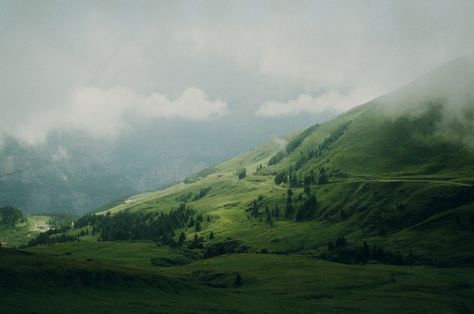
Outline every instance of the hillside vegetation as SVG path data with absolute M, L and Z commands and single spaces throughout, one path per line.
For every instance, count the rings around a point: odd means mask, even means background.
M 133 196 L 111 208 L 84 216 L 71 225 L 53 229 L 29 242 L 25 251 L 34 254 L 22 259 L 10 252 L 9 258 L 36 264 L 36 259 L 50 259 L 66 268 L 64 273 L 49 275 L 53 291 L 70 273 L 69 268 L 97 267 L 116 268 L 117 281 L 92 281 L 90 291 L 81 290 L 83 310 L 103 308 L 113 295 L 105 293 L 110 285 L 119 287 L 125 272 L 135 273 L 143 288 L 127 294 L 129 299 L 117 301 L 109 310 L 128 312 L 148 310 L 171 312 L 281 312 L 387 312 L 465 313 L 474 311 L 474 241 L 474 146 L 471 146 L 474 104 L 470 89 L 459 99 L 459 88 L 447 89 L 446 82 L 471 79 L 473 66 L 471 59 L 460 59 L 393 93 L 353 109 L 333 120 L 309 128 L 278 141 L 271 142 L 189 177 L 182 183 L 163 190 Z M 167 284 L 159 289 L 139 277 L 160 276 Z M 90 293 L 97 290 L 98 302 L 90 303 Z M 41 269 L 32 271 L 33 276 L 44 276 Z M 94 272 L 91 278 L 104 278 Z M 467 76 L 456 74 L 461 68 Z M 184 280 L 190 287 L 182 286 Z

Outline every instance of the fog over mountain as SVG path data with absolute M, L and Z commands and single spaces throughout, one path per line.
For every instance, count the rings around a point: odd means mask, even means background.
M 470 1 L 367 1 L 348 3 L 314 1 L 282 2 L 194 2 L 161 3 L 154 1 L 125 2 L 63 1 L 44 1 L 40 4 L 4 0 L 0 4 L 0 147 L 0 205 L 13 205 L 30 212 L 55 211 L 84 212 L 133 193 L 150 190 L 181 180 L 188 175 L 271 139 L 328 119 L 346 110 L 403 86 L 438 66 L 474 51 L 474 4 Z M 444 109 L 446 116 L 457 117 L 459 100 Z M 459 87 L 452 77 L 443 84 L 446 90 Z M 469 80 L 459 79 L 464 85 L 472 81 L 472 72 L 464 72 Z M 440 90 L 437 85 L 425 89 L 429 93 Z M 472 137 L 461 139 L 470 145 Z

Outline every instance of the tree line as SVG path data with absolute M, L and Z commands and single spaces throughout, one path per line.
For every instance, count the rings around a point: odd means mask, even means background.
M 4 208 L 0 208 L 0 225 L 11 226 L 13 226 L 18 223 L 26 221 L 26 218 L 21 211 L 15 208 L 11 207 L 2 207 Z
M 272 208 L 270 208 L 269 202 L 263 195 L 259 195 L 256 199 L 252 200 L 247 206 L 246 210 L 248 219 L 253 218 L 263 220 L 271 226 L 275 220 L 283 219 L 301 221 L 305 221 L 313 219 L 319 206 L 316 196 L 311 190 L 310 188 L 305 189 L 295 200 L 293 189 L 289 188 L 287 192 L 285 204 L 282 208 L 278 207 L 278 203 L 274 204 Z

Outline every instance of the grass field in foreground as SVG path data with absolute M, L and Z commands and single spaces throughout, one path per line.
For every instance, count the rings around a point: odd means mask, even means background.
M 148 243 L 117 243 L 112 252 L 104 252 L 104 247 L 96 246 L 69 248 L 72 254 L 64 256 L 10 254 L 0 251 L 0 270 L 5 278 L 12 278 L 19 284 L 9 286 L 0 293 L 0 312 L 5 313 L 30 313 L 32 308 L 37 313 L 91 312 L 112 313 L 194 313 L 210 312 L 223 313 L 338 313 L 342 312 L 365 313 L 466 313 L 474 311 L 474 273 L 471 268 L 435 268 L 426 266 L 348 265 L 334 263 L 299 255 L 255 254 L 231 254 L 197 261 L 184 266 L 161 267 L 149 265 L 145 267 L 146 256 L 141 256 L 141 262 L 126 258 L 133 254 L 134 247 L 149 247 Z M 239 287 L 235 286 L 236 272 L 241 274 L 243 284 Z M 96 262 L 84 261 L 84 256 L 96 256 Z M 158 249 L 148 254 L 153 257 L 163 252 Z M 121 257 L 114 253 L 122 251 Z M 139 269 L 132 265 L 143 265 Z M 56 248 L 58 254 L 62 251 Z

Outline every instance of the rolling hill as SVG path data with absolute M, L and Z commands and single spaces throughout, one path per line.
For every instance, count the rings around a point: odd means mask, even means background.
M 47 277 L 48 291 L 80 291 L 81 297 L 74 302 L 60 305 L 114 312 L 154 311 L 175 312 L 329 312 L 398 313 L 402 312 L 465 313 L 474 311 L 474 241 L 474 147 L 472 140 L 474 121 L 474 66 L 472 55 L 449 63 L 401 89 L 353 109 L 332 120 L 292 134 L 284 139 L 276 140 L 190 176 L 182 183 L 163 190 L 136 195 L 111 208 L 82 217 L 71 227 L 60 228 L 41 235 L 24 248 L 26 253 L 5 250 L 1 266 L 4 272 L 24 266 L 32 277 L 49 275 L 48 269 L 33 269 L 30 265 L 42 259 L 49 259 L 63 270 Z M 124 278 L 134 278 L 127 285 L 133 288 L 139 281 L 140 289 L 125 290 L 128 299 L 107 307 L 114 293 L 105 292 L 123 284 Z M 47 304 L 38 302 L 38 298 L 51 299 L 43 293 L 30 292 L 21 297 L 43 311 L 51 309 Z M 95 280 L 74 279 L 75 284 L 64 283 L 74 270 L 85 269 L 85 278 L 100 278 Z M 103 280 L 90 267 L 112 272 L 117 279 Z M 26 278 L 18 289 L 34 289 L 33 279 Z M 168 283 L 155 287 L 144 278 L 154 278 Z M 17 298 L 1 305 L 11 311 Z M 97 294 L 97 302 L 90 301 Z

